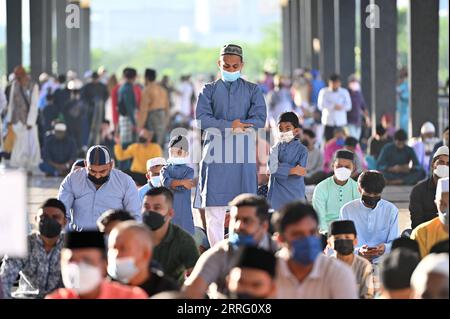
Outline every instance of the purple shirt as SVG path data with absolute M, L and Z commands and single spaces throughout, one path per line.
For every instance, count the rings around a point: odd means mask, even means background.
M 350 98 L 351 98 L 352 109 L 348 112 L 347 113 L 347 120 L 348 124 L 351 124 L 359 126 L 362 124 L 361 118 L 366 105 L 365 104 L 364 98 L 361 92 L 362 91 L 353 91 L 349 89 Z

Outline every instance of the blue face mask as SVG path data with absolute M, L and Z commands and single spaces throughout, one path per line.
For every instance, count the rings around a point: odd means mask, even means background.
M 151 177 L 150 182 L 153 187 L 160 187 L 161 185 L 161 179 L 160 175 L 155 176 Z
M 240 78 L 241 74 L 240 71 L 233 72 L 229 72 L 222 69 L 221 68 L 221 72 L 222 78 L 223 80 L 229 82 L 233 82 Z
M 344 146 L 345 144 L 345 140 L 343 138 L 339 138 L 336 140 L 336 144 L 339 146 Z
M 177 165 L 183 165 L 187 164 L 188 160 L 188 158 L 182 157 L 170 157 L 167 161 L 168 164 Z
M 294 261 L 302 265 L 308 265 L 314 263 L 317 257 L 320 253 L 322 249 L 321 240 L 316 236 L 309 236 L 304 238 L 292 241 L 291 256 Z
M 257 244 L 256 240 L 254 239 L 252 235 L 242 234 L 231 232 L 229 235 L 228 239 L 230 244 L 236 248 L 242 246 L 256 246 Z

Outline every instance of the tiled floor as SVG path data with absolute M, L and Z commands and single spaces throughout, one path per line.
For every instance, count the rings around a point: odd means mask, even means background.
M 51 178 L 40 176 L 35 176 L 30 179 L 28 183 L 29 192 L 28 197 L 28 203 L 29 221 L 34 224 L 34 217 L 39 205 L 49 197 L 55 197 L 57 194 L 59 185 L 62 180 L 61 178 Z M 384 191 L 383 198 L 392 202 L 395 203 L 400 210 L 399 223 L 400 227 L 400 231 L 410 227 L 410 221 L 408 208 L 409 196 L 412 187 L 408 186 L 388 186 Z M 314 187 L 307 187 L 307 196 L 310 201 Z M 199 221 L 196 215 L 195 222 Z

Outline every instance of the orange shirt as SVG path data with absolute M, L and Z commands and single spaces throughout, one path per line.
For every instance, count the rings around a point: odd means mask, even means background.
M 101 285 L 101 289 L 100 294 L 96 299 L 148 299 L 148 296 L 145 291 L 138 287 L 128 286 L 120 284 L 115 282 L 111 282 L 104 280 Z M 45 299 L 80 299 L 79 295 L 72 289 L 61 288 L 46 296 Z

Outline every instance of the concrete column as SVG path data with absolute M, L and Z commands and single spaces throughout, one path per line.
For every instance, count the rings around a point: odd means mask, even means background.
M 287 0 L 282 6 L 281 10 L 282 18 L 282 65 L 282 71 L 284 75 L 290 75 L 292 67 L 291 64 L 291 47 L 290 22 L 290 18 L 289 5 Z
M 81 63 L 80 68 L 83 73 L 90 70 L 91 66 L 90 45 L 90 8 L 88 3 L 85 7 L 82 2 L 81 7 L 81 19 L 80 24 L 81 22 L 80 37 L 81 35 L 80 44 L 80 51 Z
M 311 4 L 312 0 L 300 0 L 300 42 L 301 54 L 300 56 L 301 60 L 300 64 L 302 68 L 307 68 L 312 69 L 312 29 L 311 22 L 312 24 L 311 9 L 312 5 Z
M 439 47 L 439 0 L 410 0 L 408 16 L 409 32 L 409 59 L 408 63 L 410 95 L 410 112 L 409 133 L 413 136 L 419 136 L 421 125 L 427 121 L 431 121 L 437 129 L 438 119 L 438 81 Z
M 56 24 L 56 32 L 57 36 L 56 45 L 57 57 L 56 55 L 57 61 L 57 70 L 58 74 L 64 73 L 64 74 L 68 71 L 67 50 L 67 36 L 66 17 L 67 15 L 65 11 L 68 3 L 66 0 L 55 0 Z
M 317 0 L 318 10 L 318 32 L 320 41 L 319 64 L 322 77 L 325 81 L 332 74 L 336 72 L 335 59 L 335 45 L 334 22 L 334 0 Z
M 52 71 L 52 0 L 30 0 L 30 55 L 31 75 L 34 79 L 38 79 L 38 77 L 42 72 L 51 73 Z
M 291 46 L 291 69 L 293 70 L 300 67 L 301 60 L 300 53 L 300 32 L 301 34 L 300 27 L 300 8 L 299 3 L 300 5 L 300 0 L 290 0 L 289 4 L 290 16 L 290 24 Z
M 356 35 L 355 26 L 355 0 L 335 0 L 334 7 L 335 5 L 335 59 L 336 71 L 341 77 L 343 85 L 346 85 L 348 76 L 355 72 L 355 33 Z
M 312 69 L 314 69 L 318 70 L 319 68 L 319 52 L 316 52 L 314 46 L 314 41 L 319 41 L 318 22 L 318 1 L 316 0 L 312 0 L 311 2 L 310 0 L 311 10 L 310 14 L 311 22 L 311 45 L 312 51 L 311 63 Z
M 366 19 L 368 18 L 368 14 L 366 11 L 371 0 L 361 0 L 360 9 L 360 39 L 361 61 L 361 68 L 360 66 L 361 74 L 361 86 L 363 95 L 366 101 L 369 105 L 371 102 L 371 61 L 370 57 L 371 52 L 370 45 L 370 28 L 366 24 Z
M 21 0 L 6 0 L 6 47 L 7 69 L 8 74 L 12 73 L 16 66 L 22 64 L 22 5 Z
M 394 116 L 396 108 L 397 65 L 397 6 L 396 1 L 390 0 L 371 0 L 371 5 L 375 5 L 377 9 L 373 12 L 375 19 L 379 19 L 379 27 L 370 27 L 371 35 L 371 96 L 373 131 L 375 130 L 375 126 L 380 120 L 383 114 L 388 113 Z

